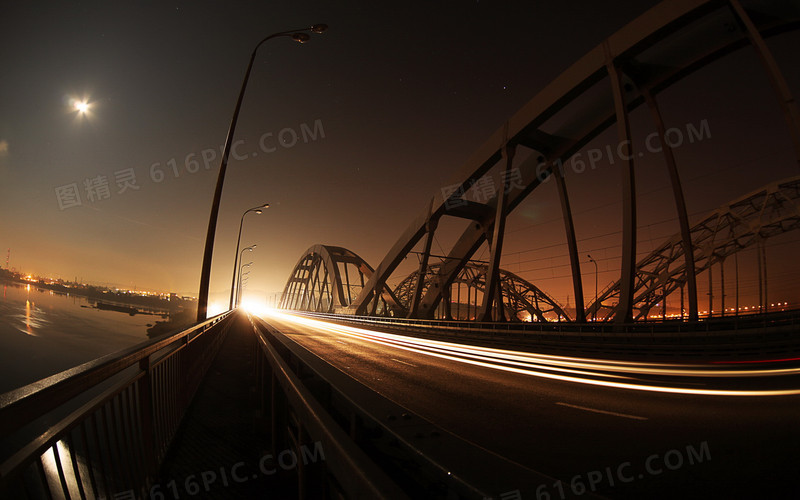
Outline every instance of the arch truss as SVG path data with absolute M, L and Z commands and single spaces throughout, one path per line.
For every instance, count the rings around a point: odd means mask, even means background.
M 695 272 L 700 273 L 729 256 L 750 246 L 762 244 L 765 239 L 789 231 L 800 228 L 800 175 L 768 185 L 716 210 L 691 228 L 691 237 Z M 637 319 L 646 319 L 651 309 L 659 303 L 664 304 L 666 297 L 687 283 L 687 271 L 680 234 L 676 234 L 637 264 L 634 301 Z M 609 319 L 618 313 L 618 303 L 621 285 L 619 281 L 608 286 L 588 309 L 588 314 L 599 319 Z
M 280 299 L 279 308 L 286 309 L 330 313 L 339 312 L 349 306 L 373 274 L 373 268 L 356 254 L 344 248 L 325 245 L 314 245 L 305 252 L 294 268 Z M 393 294 L 387 289 L 383 295 L 388 299 L 388 303 L 381 295 L 378 300 L 377 309 L 380 314 L 388 314 L 391 310 L 388 304 L 396 304 Z
M 530 321 L 535 322 L 568 321 L 571 319 L 560 304 L 534 285 L 512 273 L 502 269 L 500 269 L 500 289 L 503 300 L 495 303 L 501 305 L 493 311 L 494 319 L 501 318 L 511 321 Z M 442 293 L 443 299 L 433 316 L 437 319 L 475 320 L 486 289 L 487 266 L 473 263 L 467 263 L 448 289 Z M 407 311 L 412 302 L 419 275 L 416 270 L 408 276 L 395 288 L 394 293 L 403 310 Z M 441 264 L 428 265 L 422 284 L 423 294 L 431 287 L 438 286 L 437 278 Z
M 630 112 L 645 104 L 659 137 L 676 207 L 689 299 L 690 318 L 697 318 L 697 295 L 691 233 L 675 157 L 665 135 L 667 129 L 658 104 L 659 93 L 697 70 L 737 50 L 753 50 L 760 66 L 741 71 L 763 70 L 776 96 L 774 106 L 782 111 L 798 163 L 800 163 L 800 115 L 785 79 L 763 38 L 797 28 L 800 23 L 800 5 L 796 2 L 765 2 L 754 0 L 685 0 L 664 2 L 655 6 L 585 55 L 541 91 L 487 140 L 403 233 L 346 309 L 349 314 L 378 314 L 382 304 L 409 317 L 432 318 L 443 297 L 442 292 L 449 289 L 478 249 L 487 244 L 489 252 L 483 299 L 475 318 L 490 321 L 502 294 L 498 293 L 503 274 L 500 269 L 506 218 L 524 199 L 551 177 L 555 179 L 569 254 L 577 321 L 586 321 L 580 263 L 566 179 L 562 166 L 602 132 L 614 126 L 619 146 L 622 208 L 621 277 L 617 288 L 615 321 L 625 322 L 633 320 L 639 276 L 636 266 L 637 217 L 634 166 L 637 156 L 631 141 Z M 468 220 L 468 225 L 429 280 L 439 286 L 416 286 L 406 307 L 393 303 L 385 285 L 402 261 L 417 248 L 422 248 L 418 275 L 426 275 L 431 246 L 443 216 Z

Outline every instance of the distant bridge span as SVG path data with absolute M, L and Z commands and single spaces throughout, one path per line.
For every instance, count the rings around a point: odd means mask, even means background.
M 556 300 L 530 282 L 506 270 L 500 269 L 500 292 L 503 298 L 495 303 L 502 308 L 495 312 L 496 317 L 512 321 L 518 320 L 543 322 L 554 321 L 570 321 L 570 315 Z M 434 315 L 437 319 L 476 320 L 482 296 L 485 292 L 488 266 L 468 262 L 447 290 L 442 291 L 443 298 L 437 311 Z M 413 303 L 418 283 L 422 286 L 420 293 L 426 292 L 429 288 L 438 286 L 437 277 L 442 264 L 434 264 L 428 266 L 424 279 L 420 281 L 418 271 L 411 273 L 393 291 L 403 307 L 406 313 Z
M 770 184 L 721 207 L 707 216 L 691 228 L 691 239 L 696 273 L 708 270 L 712 265 L 722 262 L 728 257 L 741 250 L 755 245 L 759 246 L 759 268 L 763 241 L 770 237 L 800 228 L 800 175 Z M 687 283 L 687 272 L 680 234 L 676 234 L 638 262 L 636 268 L 635 299 L 636 319 L 645 319 L 652 308 L 660 303 L 666 308 L 665 298 Z M 607 320 L 615 311 L 613 304 L 621 289 L 619 280 L 609 285 L 588 308 L 587 315 Z M 722 294 L 722 308 L 724 312 L 724 294 Z
M 373 272 L 372 267 L 353 252 L 343 248 L 324 245 L 314 245 L 305 252 L 292 272 L 280 300 L 279 308 L 324 313 L 341 313 L 346 311 Z M 557 301 L 532 284 L 508 271 L 501 270 L 502 309 L 497 314 L 507 320 L 558 321 L 570 321 L 570 316 Z M 441 318 L 474 320 L 479 309 L 480 298 L 485 291 L 487 266 L 470 263 L 464 267 L 445 294 L 436 316 Z M 424 278 L 420 283 L 417 272 L 411 273 L 393 291 L 386 287 L 376 315 L 384 316 L 405 317 L 417 291 L 418 282 L 422 288 L 419 293 L 439 285 L 435 280 L 440 264 L 428 265 Z
M 373 268 L 357 254 L 344 248 L 319 244 L 311 247 L 302 255 L 292 272 L 280 299 L 279 308 L 329 313 L 342 311 L 349 306 L 365 285 L 365 281 L 371 278 L 374 272 Z M 384 297 L 379 300 L 378 314 L 389 314 L 389 303 L 396 309 L 398 303 L 390 289 L 384 287 Z

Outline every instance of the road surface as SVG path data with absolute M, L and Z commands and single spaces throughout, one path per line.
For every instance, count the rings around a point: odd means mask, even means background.
M 460 350 L 423 340 L 411 343 L 375 332 L 276 313 L 264 317 L 273 327 L 332 365 L 396 403 L 468 441 L 554 479 L 536 489 L 539 499 L 556 499 L 590 492 L 612 498 L 705 498 L 725 496 L 729 498 L 800 498 L 800 401 L 798 377 L 791 365 L 680 367 L 593 364 L 590 360 L 542 358 L 520 353 L 520 358 L 479 350 Z M 782 368 L 786 373 L 743 377 L 739 370 L 762 372 Z M 511 483 L 499 498 L 513 498 L 517 487 Z M 694 370 L 695 375 L 673 375 L 682 370 Z

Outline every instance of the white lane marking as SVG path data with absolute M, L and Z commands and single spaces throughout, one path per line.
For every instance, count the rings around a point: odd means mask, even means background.
M 341 344 L 346 345 L 347 345 L 347 343 L 339 340 L 337 340 L 335 341 Z
M 394 358 L 390 358 L 391 360 L 407 365 L 412 367 L 416 367 L 416 365 L 410 363 Z
M 640 416 L 614 412 L 603 410 L 586 407 L 575 405 L 570 404 L 562 402 L 558 402 L 555 404 L 559 405 L 587 411 L 616 416 L 632 419 L 639 420 L 648 420 L 648 418 Z

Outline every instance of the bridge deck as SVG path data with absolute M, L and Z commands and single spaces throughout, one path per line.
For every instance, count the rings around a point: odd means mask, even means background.
M 262 457 L 268 456 L 269 437 L 259 430 L 253 402 L 254 386 L 253 364 L 255 344 L 249 320 L 242 314 L 235 317 L 219 352 L 188 410 L 163 464 L 154 491 L 162 491 L 167 499 L 199 494 L 203 498 L 254 498 L 266 495 L 270 498 L 296 498 L 296 479 L 292 471 L 285 471 L 266 460 L 261 464 Z M 274 474 L 261 473 L 262 465 L 265 472 L 277 470 Z

